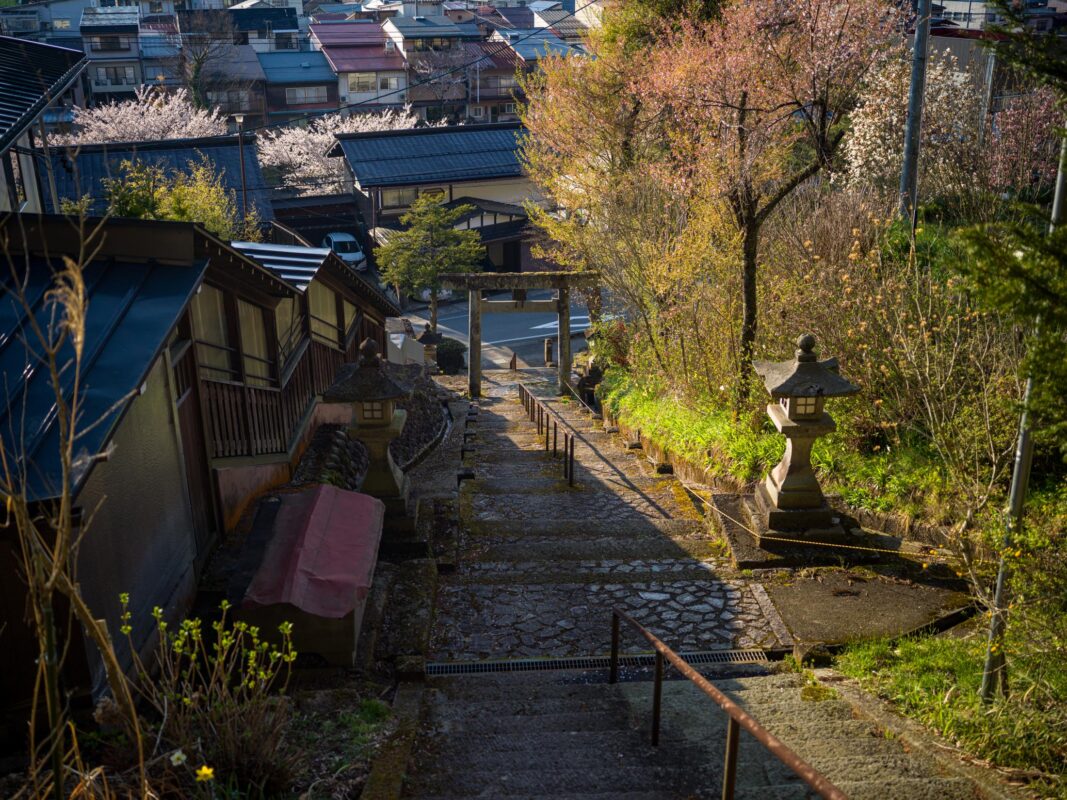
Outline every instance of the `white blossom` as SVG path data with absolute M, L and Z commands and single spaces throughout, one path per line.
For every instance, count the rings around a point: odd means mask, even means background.
M 217 109 L 205 110 L 193 105 L 185 88 L 167 92 L 151 87 L 140 87 L 133 99 L 109 103 L 92 108 L 75 107 L 72 133 L 52 137 L 52 143 L 61 146 L 93 143 L 154 141 L 222 135 L 227 132 L 226 123 Z

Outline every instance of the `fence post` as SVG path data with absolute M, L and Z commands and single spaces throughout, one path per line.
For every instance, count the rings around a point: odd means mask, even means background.
M 661 652 L 657 650 L 655 661 L 655 676 L 653 706 L 653 714 L 651 738 L 651 742 L 653 746 L 658 746 L 659 742 L 662 691 L 663 669 L 663 656 Z
M 612 616 L 611 653 L 609 676 L 609 683 L 613 684 L 618 682 L 618 668 L 620 637 L 620 620 L 618 615 L 613 609 Z
M 732 717 L 728 717 L 725 759 L 722 793 L 722 800 L 733 800 L 735 791 L 738 744 L 740 733 L 739 723 Z
M 554 420 L 553 424 L 553 428 L 552 447 L 553 457 L 556 457 L 558 454 L 558 426 Z
M 570 439 L 570 444 L 568 462 L 568 479 L 569 485 L 574 486 L 574 456 L 575 434 L 571 434 Z

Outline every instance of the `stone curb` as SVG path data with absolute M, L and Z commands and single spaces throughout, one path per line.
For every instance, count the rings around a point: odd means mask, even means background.
M 379 751 L 371 766 L 368 778 L 360 795 L 360 800 L 399 800 L 403 790 L 408 765 L 418 729 L 424 688 L 418 683 L 407 682 L 399 684 L 392 708 L 398 719 L 398 728 Z
M 917 722 L 906 718 L 897 713 L 890 703 L 868 693 L 853 679 L 848 678 L 829 668 L 814 670 L 815 677 L 822 683 L 834 689 L 852 708 L 857 717 L 891 733 L 911 751 L 918 751 L 938 764 L 948 775 L 972 782 L 981 800 L 1022 800 L 1030 796 L 1021 788 L 1007 785 L 994 770 L 967 763 L 956 755 L 956 750 L 947 744 L 936 734 Z

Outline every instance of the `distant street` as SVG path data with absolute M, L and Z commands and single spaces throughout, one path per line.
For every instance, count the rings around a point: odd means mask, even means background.
M 487 313 L 482 317 L 483 360 L 487 365 L 505 366 L 513 351 L 529 363 L 540 363 L 543 340 L 558 334 L 558 320 L 556 314 L 536 313 Z M 439 309 L 438 330 L 441 334 L 468 344 L 468 304 L 465 297 L 459 301 L 442 303 Z M 571 300 L 571 329 L 574 334 L 589 328 L 589 315 L 584 303 Z M 410 320 L 417 333 L 429 322 L 429 308 L 411 310 L 404 316 Z M 554 294 L 549 290 L 530 291 L 527 296 L 531 300 L 550 300 Z M 584 348 L 584 340 L 575 339 L 572 346 L 575 351 Z M 490 294 L 490 297 L 503 299 L 511 296 L 506 293 Z

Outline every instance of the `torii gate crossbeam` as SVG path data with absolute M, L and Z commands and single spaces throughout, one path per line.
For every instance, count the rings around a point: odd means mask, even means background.
M 599 284 L 599 274 L 594 272 L 527 272 L 523 273 L 449 273 L 442 276 L 444 286 L 456 290 L 466 290 L 469 294 L 469 331 L 468 380 L 470 397 L 481 397 L 481 316 L 485 313 L 508 313 L 525 312 L 556 313 L 558 318 L 559 354 L 558 362 L 560 393 L 564 393 L 569 382 L 571 369 L 570 328 L 570 289 L 594 287 Z M 556 289 L 559 296 L 554 300 L 531 301 L 523 299 L 527 291 L 537 289 Z M 484 291 L 513 291 L 513 300 L 487 300 L 482 297 Z

